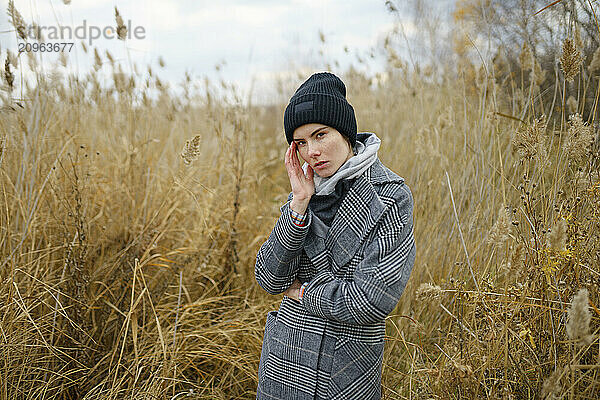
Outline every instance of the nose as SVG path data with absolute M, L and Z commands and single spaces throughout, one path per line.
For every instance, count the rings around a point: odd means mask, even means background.
M 320 156 L 320 149 L 318 145 L 314 143 L 308 143 L 307 146 L 308 146 L 308 150 L 307 155 L 312 158 L 314 158 Z

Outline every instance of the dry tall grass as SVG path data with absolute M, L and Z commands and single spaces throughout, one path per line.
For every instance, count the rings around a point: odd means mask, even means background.
M 97 67 L 83 78 L 39 73 L 37 85 L 20 87 L 24 100 L 16 101 L 15 77 L 23 67 L 23 53 L 16 69 L 6 57 L 0 128 L 0 399 L 84 398 L 89 399 L 144 398 L 253 399 L 265 316 L 281 299 L 264 293 L 253 280 L 255 253 L 272 228 L 290 189 L 282 159 L 286 148 L 281 121 L 284 104 L 255 108 L 217 97 L 208 82 L 205 91 L 175 96 L 151 69 L 132 78 L 112 59 L 108 67 L 94 48 Z M 402 62 L 393 62 L 386 73 L 373 78 L 350 69 L 344 75 L 361 130 L 375 131 L 383 140 L 379 158 L 408 181 L 415 198 L 415 232 L 418 254 L 412 277 L 396 311 L 389 317 L 384 364 L 385 398 L 593 399 L 600 397 L 599 293 L 600 273 L 600 185 L 597 130 L 577 113 L 568 117 L 563 93 L 568 82 L 557 88 L 557 104 L 539 104 L 533 77 L 529 92 L 517 91 L 510 80 L 494 80 L 494 67 L 487 71 L 467 63 L 457 78 L 410 72 Z M 101 85 L 99 67 L 113 71 L 112 85 Z M 568 74 L 577 81 L 577 69 Z

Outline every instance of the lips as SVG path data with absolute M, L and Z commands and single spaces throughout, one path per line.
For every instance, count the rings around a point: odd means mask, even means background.
M 328 163 L 326 162 L 328 161 L 320 161 L 315 164 L 315 168 L 318 168 L 323 166 Z

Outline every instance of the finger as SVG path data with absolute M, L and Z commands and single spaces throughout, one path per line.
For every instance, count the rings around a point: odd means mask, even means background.
M 307 168 L 307 179 L 312 182 L 314 179 L 314 171 L 310 165 Z
M 295 142 L 292 142 L 289 149 L 290 149 L 290 159 L 293 166 L 294 163 L 294 156 L 296 152 L 295 147 Z
M 290 148 L 287 157 L 287 165 L 288 171 L 292 172 L 295 174 L 297 174 L 296 168 L 293 157 L 293 152 Z
M 296 151 L 296 147 L 294 142 L 292 142 L 292 146 L 291 150 L 290 157 L 291 164 L 294 170 L 298 173 L 299 163 Z
M 292 152 L 297 159 L 297 154 L 298 148 L 296 143 L 294 142 L 292 142 Z
M 298 156 L 297 147 L 298 146 L 294 146 L 293 151 L 293 157 L 294 163 L 296 167 L 296 168 L 301 170 L 300 160 Z
M 288 149 L 288 161 L 291 167 L 294 168 L 295 168 L 294 155 L 295 155 L 294 142 L 292 142 L 292 143 Z

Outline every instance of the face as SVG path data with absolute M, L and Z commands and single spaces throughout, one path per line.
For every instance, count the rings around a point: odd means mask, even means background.
M 337 130 L 324 124 L 310 123 L 298 127 L 294 132 L 293 139 L 296 144 L 301 157 L 314 169 L 315 173 L 324 178 L 328 177 L 334 174 L 347 160 L 353 156 L 353 152 L 349 141 Z

